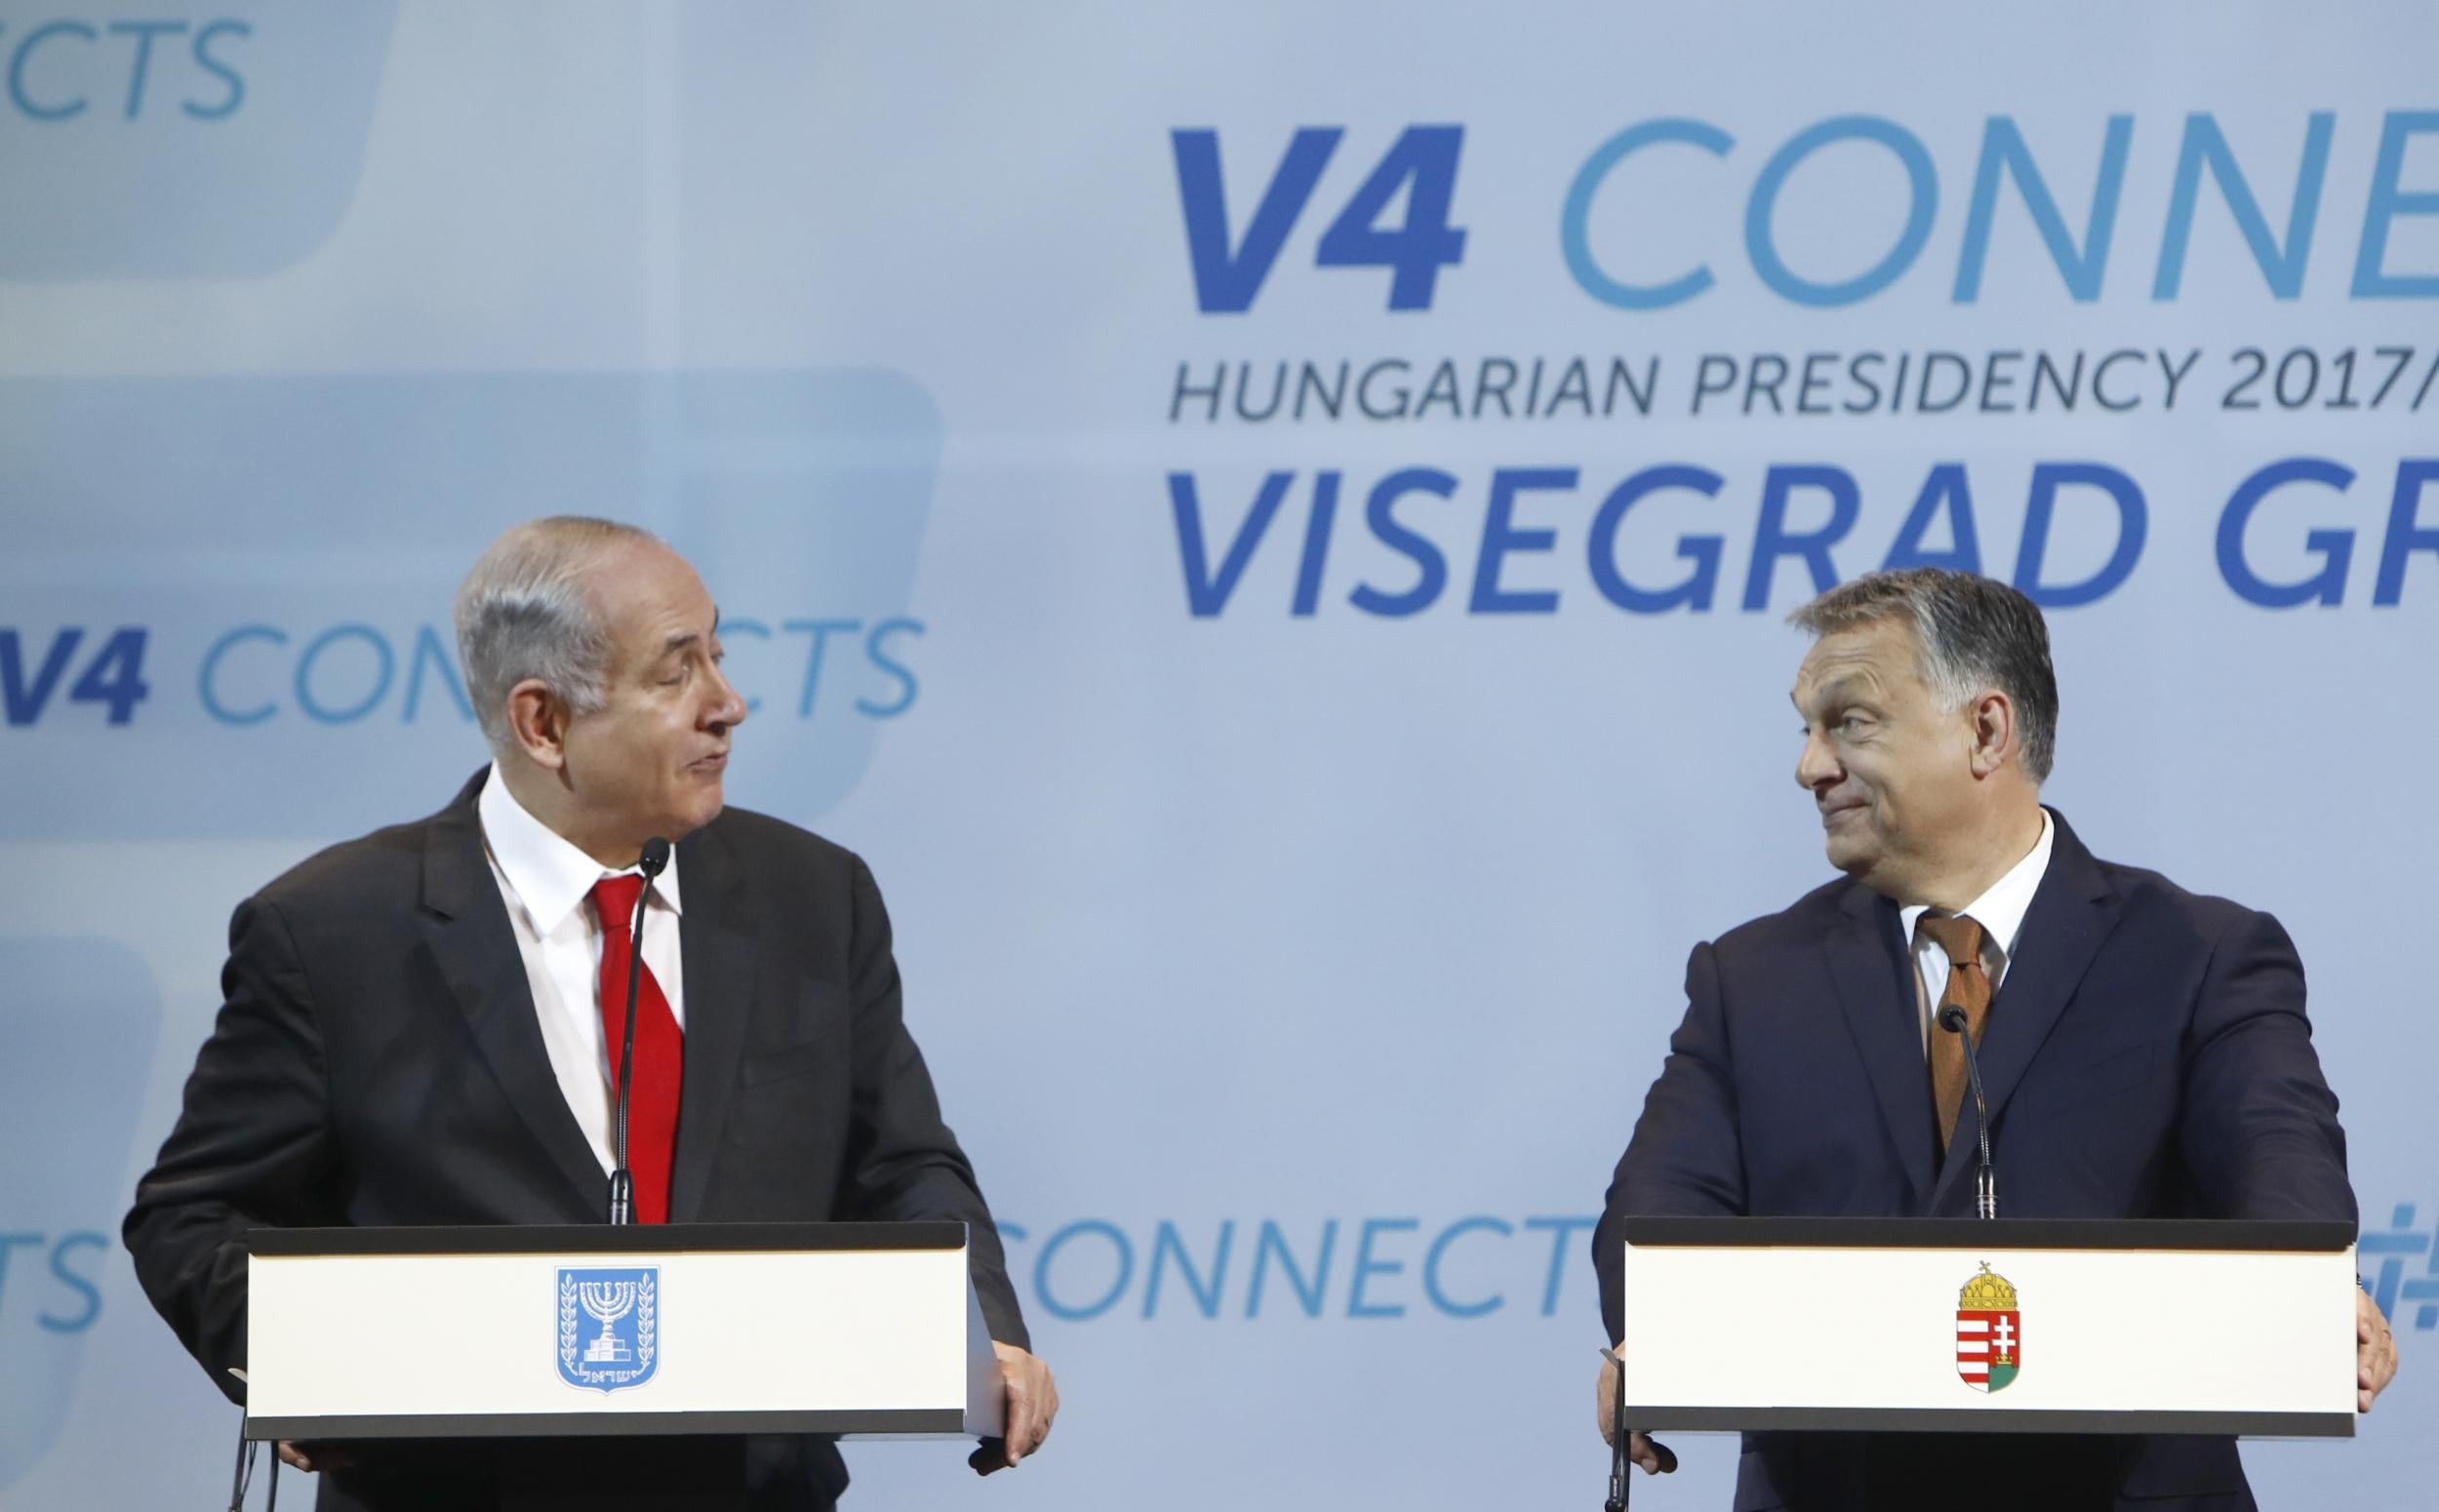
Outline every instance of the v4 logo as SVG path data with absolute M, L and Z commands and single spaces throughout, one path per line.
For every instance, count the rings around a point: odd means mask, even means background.
M 1440 268 L 1461 262 L 1466 233 L 1449 222 L 1463 128 L 1453 124 L 1405 128 L 1317 242 L 1316 264 L 1323 267 L 1384 267 L 1391 270 L 1387 308 L 1393 311 L 1428 309 Z M 1241 233 L 1231 234 L 1221 178 L 1218 133 L 1211 129 L 1178 129 L 1171 134 L 1198 306 L 1205 314 L 1248 312 L 1344 134 L 1340 127 L 1298 128 Z M 1379 222 L 1405 189 L 1403 223 L 1384 227 Z

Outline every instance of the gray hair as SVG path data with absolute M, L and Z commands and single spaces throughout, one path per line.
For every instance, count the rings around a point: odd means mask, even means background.
M 2021 765 L 2036 784 L 2046 780 L 2053 767 L 2059 697 L 2044 619 L 2037 606 L 2019 590 L 1979 575 L 1935 568 L 1919 568 L 1870 574 L 1829 590 L 1794 612 L 1788 621 L 1820 636 L 1895 617 L 1910 622 L 1920 647 L 1923 680 L 1949 710 L 1960 709 L 1986 687 L 2006 693 L 2017 708 Z
M 608 520 L 558 515 L 511 527 L 476 562 L 457 593 L 454 617 L 460 657 L 468 695 L 484 736 L 496 754 L 506 756 L 514 747 L 505 701 L 510 690 L 527 679 L 538 679 L 576 715 L 596 712 L 606 704 L 613 642 L 584 578 L 602 559 L 623 545 L 659 540 L 647 531 Z

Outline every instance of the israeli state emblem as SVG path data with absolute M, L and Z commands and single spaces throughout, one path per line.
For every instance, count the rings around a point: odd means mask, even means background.
M 658 1267 L 610 1269 L 559 1269 L 557 1338 L 560 1375 L 569 1385 L 608 1392 L 643 1384 L 656 1373 L 658 1354 Z
M 2021 1315 L 2017 1291 L 2009 1281 L 1993 1272 L 1985 1260 L 1979 1273 L 1962 1287 L 1956 1318 L 1956 1371 L 1967 1386 L 1979 1391 L 1997 1393 L 2015 1380 L 2021 1367 Z

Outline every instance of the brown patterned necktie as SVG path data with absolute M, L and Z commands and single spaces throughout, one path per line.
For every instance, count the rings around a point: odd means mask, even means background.
M 1967 1031 L 1979 1050 L 1993 994 L 1981 958 L 1983 928 L 1970 917 L 1925 914 L 1918 921 L 1918 931 L 1940 946 L 1951 962 L 1946 983 L 1930 1027 L 1928 1060 L 1936 1111 L 1938 1149 L 1943 1157 L 1957 1121 L 1967 1084 L 1964 1048 L 1958 1036 L 1939 1026 L 1939 1012 L 1953 1004 L 1965 1010 Z

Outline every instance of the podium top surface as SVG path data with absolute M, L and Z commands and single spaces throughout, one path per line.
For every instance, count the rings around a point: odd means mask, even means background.
M 956 1221 L 897 1222 L 509 1225 L 401 1227 L 256 1228 L 244 1236 L 249 1254 L 265 1256 L 579 1253 L 607 1254 L 730 1252 L 954 1251 L 968 1245 L 967 1225 Z
M 2355 1242 L 2355 1226 L 2344 1222 L 2299 1220 L 1952 1218 L 1657 1216 L 1626 1218 L 1621 1229 L 1625 1244 L 1640 1247 L 1798 1247 L 1886 1249 L 2203 1251 L 2319 1253 L 2343 1251 Z

